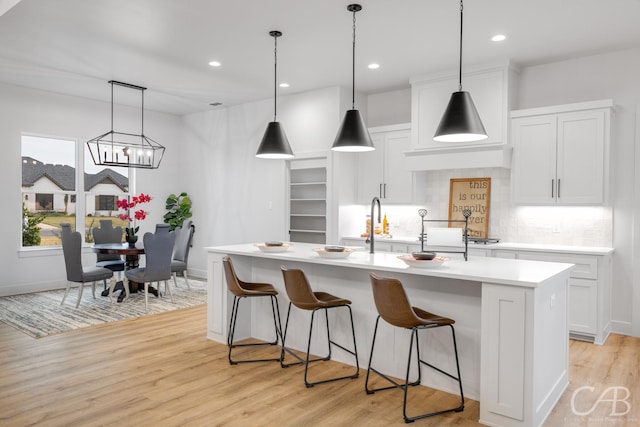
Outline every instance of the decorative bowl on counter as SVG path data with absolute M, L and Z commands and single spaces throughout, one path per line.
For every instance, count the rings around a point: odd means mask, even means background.
M 276 246 L 283 246 L 283 242 L 279 241 L 268 241 L 264 242 L 265 246 L 269 247 Z
M 345 248 L 341 251 L 335 251 L 327 250 L 325 246 L 325 248 L 316 248 L 312 250 L 317 253 L 320 257 L 330 259 L 338 259 L 347 258 L 354 250 L 350 248 Z
M 276 242 L 266 242 L 264 243 L 258 243 L 254 245 L 259 248 L 262 252 L 268 252 L 272 253 L 283 252 L 287 251 L 289 247 L 293 245 L 294 244 L 290 243 L 277 242 L 281 244 L 277 245 L 271 244 Z
M 324 249 L 327 252 L 344 252 L 346 248 L 344 246 L 328 245 L 329 246 L 325 246 Z
M 436 253 L 434 252 L 414 252 L 410 255 L 416 260 L 432 260 L 436 257 Z
M 443 263 L 449 259 L 445 257 L 437 256 L 431 260 L 418 260 L 413 257 L 413 255 L 401 255 L 397 257 L 410 267 L 423 268 L 433 268 L 440 267 Z

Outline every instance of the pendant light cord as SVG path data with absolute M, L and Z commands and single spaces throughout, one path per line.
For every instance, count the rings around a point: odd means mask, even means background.
M 460 0 L 460 35 L 459 58 L 459 91 L 462 91 L 462 51 L 463 29 L 463 0 Z
M 352 110 L 355 109 L 355 55 L 356 33 L 356 11 L 354 8 L 353 12 L 352 41 Z
M 145 137 L 144 136 L 144 91 L 141 91 L 141 136 Z
M 276 122 L 277 112 L 277 39 L 278 35 L 274 35 L 274 120 L 272 121 Z
M 111 86 L 111 133 L 113 133 L 114 124 L 113 126 L 114 120 L 113 121 L 114 114 L 114 100 L 113 102 L 114 96 L 114 85 L 113 81 L 110 82 Z

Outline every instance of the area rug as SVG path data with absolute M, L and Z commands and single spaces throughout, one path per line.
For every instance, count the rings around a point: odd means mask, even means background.
M 169 281 L 175 303 L 163 292 L 161 299 L 149 294 L 148 310 L 144 307 L 144 293 L 131 294 L 129 299 L 122 303 L 111 303 L 109 298 L 100 296 L 103 287 L 100 282 L 96 287 L 96 299 L 93 298 L 90 284 L 85 287 L 79 307 L 75 308 L 78 292 L 77 286 L 71 289 L 64 305 L 60 305 L 65 290 L 58 290 L 10 296 L 0 298 L 0 321 L 5 323 L 33 337 L 38 338 L 82 328 L 153 314 L 200 305 L 206 303 L 206 282 L 190 279 L 189 282 L 191 289 L 187 288 L 184 279 L 178 278 L 178 287 L 174 286 L 173 281 Z M 161 291 L 164 291 L 164 282 L 161 286 Z

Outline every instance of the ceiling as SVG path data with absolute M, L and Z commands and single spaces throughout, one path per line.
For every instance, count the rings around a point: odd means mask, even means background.
M 0 81 L 8 83 L 106 101 L 110 99 L 109 79 L 147 87 L 144 108 L 181 115 L 273 97 L 273 39 L 267 32 L 276 29 L 284 33 L 278 40 L 278 80 L 289 82 L 290 88 L 278 90 L 279 96 L 337 85 L 351 88 L 351 54 L 352 14 L 345 9 L 351 1 L 330 0 L 0 0 Z M 483 64 L 509 59 L 518 65 L 530 65 L 640 46 L 640 0 L 467 0 L 464 5 L 464 41 L 463 64 Z M 457 69 L 459 26 L 459 2 L 455 0 L 362 0 L 363 11 L 357 13 L 356 87 L 359 92 L 372 93 L 408 87 L 410 76 Z M 139 102 L 139 93 L 116 95 L 116 102 L 133 105 Z M 489 41 L 497 33 L 504 33 L 508 39 L 499 43 Z M 207 65 L 210 60 L 219 60 L 223 65 L 217 69 Z M 380 69 L 370 71 L 366 66 L 371 62 L 380 63 Z M 209 106 L 214 102 L 222 102 L 220 107 Z

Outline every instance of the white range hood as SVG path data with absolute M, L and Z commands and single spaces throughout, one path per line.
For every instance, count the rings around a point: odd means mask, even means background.
M 450 169 L 473 168 L 490 168 L 495 167 L 506 168 L 510 168 L 511 164 L 512 147 L 501 143 L 497 144 L 485 144 L 458 146 L 443 148 L 436 148 L 420 150 L 407 151 L 403 153 L 405 157 L 405 168 L 412 171 L 441 170 Z
M 511 168 L 512 147 L 509 143 L 509 112 L 515 101 L 515 83 L 518 77 L 518 69 L 508 62 L 466 67 L 466 71 L 463 75 L 464 89 L 472 94 L 474 102 L 489 137 L 484 141 L 457 143 L 434 142 L 433 138 L 451 94 L 459 88 L 459 78 L 456 70 L 425 76 L 416 76 L 411 79 L 411 114 L 412 150 L 404 152 L 406 169 L 414 171 L 421 171 L 468 168 Z

